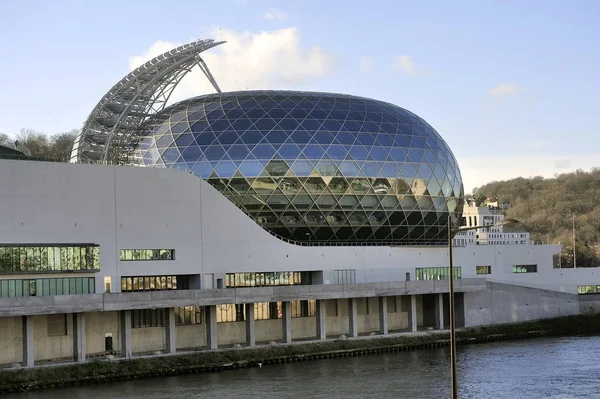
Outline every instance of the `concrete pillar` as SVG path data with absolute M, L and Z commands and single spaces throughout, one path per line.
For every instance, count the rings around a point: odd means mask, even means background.
M 415 295 L 411 295 L 410 298 L 410 302 L 411 302 L 410 306 L 409 317 L 409 327 L 411 331 L 416 332 L 417 330 L 417 296 Z
M 316 308 L 316 338 L 322 340 L 326 339 L 326 313 L 325 300 L 316 300 L 315 304 Z
M 292 343 L 292 335 L 291 302 L 287 301 L 282 302 L 282 338 L 285 343 Z
M 208 350 L 209 349 L 213 350 L 218 348 L 217 322 L 216 311 L 216 305 L 205 306 L 206 320 L 206 336 Z
M 166 347 L 167 353 L 176 353 L 176 326 L 175 309 L 170 307 L 167 311 L 168 315 L 167 319 L 166 334 Z
M 245 312 L 246 334 L 246 346 L 255 346 L 256 342 L 255 341 L 255 331 L 254 308 L 254 303 L 245 304 Z
M 129 310 L 120 311 L 120 333 L 121 353 L 121 357 L 128 358 L 132 358 L 132 339 L 131 335 L 132 321 L 132 312 Z
M 22 333 L 23 365 L 25 367 L 34 367 L 34 335 L 33 316 L 22 316 Z
M 349 335 L 352 337 L 357 337 L 358 335 L 357 316 L 357 300 L 356 298 L 352 298 L 348 300 L 349 318 Z
M 81 362 L 85 362 L 86 358 L 86 313 L 73 313 L 73 355 L 74 361 Z
M 254 328 L 254 304 L 252 303 L 245 304 L 246 310 L 246 345 L 251 346 L 256 345 L 256 334 Z
M 436 329 L 443 330 L 444 328 L 444 313 L 443 298 L 443 294 L 439 293 L 441 294 L 436 295 L 435 300 L 435 325 Z
M 388 335 L 388 298 L 384 296 L 383 297 L 379 297 L 379 315 L 380 333 L 384 335 Z

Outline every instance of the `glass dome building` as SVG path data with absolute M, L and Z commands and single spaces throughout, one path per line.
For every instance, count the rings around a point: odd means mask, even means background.
M 143 136 L 139 143 L 139 155 L 146 166 L 175 168 L 190 172 L 206 180 L 259 224 L 276 236 L 292 241 L 318 245 L 341 245 L 346 244 L 391 245 L 441 244 L 446 243 L 448 215 L 461 218 L 463 202 L 463 184 L 457 163 L 450 149 L 437 132 L 421 118 L 402 108 L 376 100 L 338 94 L 282 91 L 245 91 L 205 95 L 180 102 L 156 114 L 144 125 Z

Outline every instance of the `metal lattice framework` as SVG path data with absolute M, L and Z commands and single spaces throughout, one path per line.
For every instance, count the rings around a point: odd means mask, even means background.
M 162 111 L 144 124 L 144 136 L 139 143 L 139 155 L 146 166 L 175 168 L 203 178 L 260 225 L 276 236 L 292 242 L 313 245 L 336 245 L 352 243 L 363 245 L 446 245 L 448 216 L 456 220 L 462 215 L 464 190 L 457 161 L 442 137 L 425 121 L 408 110 L 381 101 L 341 94 L 285 91 L 243 91 L 206 95 L 182 101 Z
M 218 93 L 222 92 L 201 56 L 200 53 L 223 43 L 208 39 L 189 43 L 162 54 L 147 62 L 133 71 L 112 87 L 103 97 L 92 111 L 75 141 L 71 156 L 71 162 L 90 163 L 107 163 L 130 164 L 139 162 L 134 156 L 140 134 L 140 127 L 146 119 L 163 109 L 175 88 L 184 76 L 196 65 L 200 68 Z

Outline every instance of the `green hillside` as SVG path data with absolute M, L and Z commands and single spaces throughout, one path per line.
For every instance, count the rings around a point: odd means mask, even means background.
M 560 242 L 563 246 L 562 267 L 572 267 L 573 261 L 573 216 L 575 221 L 575 227 L 577 267 L 589 267 L 600 266 L 600 168 L 594 168 L 588 172 L 581 170 L 571 173 L 557 175 L 553 178 L 534 177 L 530 178 L 517 178 L 512 180 L 492 182 L 473 190 L 474 197 L 479 201 L 486 198 L 496 198 L 502 201 L 508 200 L 512 205 L 506 216 L 520 221 L 523 228 L 531 233 L 533 240 L 547 242 Z

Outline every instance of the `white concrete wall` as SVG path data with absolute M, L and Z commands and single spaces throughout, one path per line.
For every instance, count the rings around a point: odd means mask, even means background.
M 244 345 L 246 343 L 245 326 L 245 322 L 224 322 L 220 323 L 217 323 L 217 327 L 218 345 L 225 345 L 240 344 Z
M 161 351 L 166 349 L 166 327 L 150 327 L 148 328 L 131 328 L 132 348 L 132 352 L 135 354 L 156 351 Z
M 105 334 L 112 334 L 113 348 L 115 350 L 120 350 L 119 312 L 91 312 L 86 314 L 86 353 L 89 354 L 101 353 L 105 351 Z
M 299 318 L 292 318 L 292 339 L 301 339 L 312 338 L 316 337 L 316 317 L 301 317 Z
M 255 320 L 255 338 L 256 342 L 278 341 L 283 339 L 282 330 L 282 319 L 272 319 L 268 320 Z
M 504 284 L 488 283 L 487 290 L 464 294 L 465 322 L 465 327 L 530 321 L 532 320 L 579 314 L 580 312 L 579 297 L 576 295 Z
M 193 325 L 185 325 L 176 327 L 176 347 L 179 349 L 191 349 L 203 347 L 207 346 L 206 337 L 206 324 L 197 324 Z
M 18 316 L 19 317 L 4 317 L 0 318 L 0 344 L 0 364 L 8 364 L 23 361 L 22 332 L 22 317 Z
M 66 314 L 66 320 L 67 326 L 66 331 L 66 335 L 52 336 L 48 335 L 48 315 L 33 316 L 34 342 L 34 360 L 45 360 L 69 358 L 73 356 L 73 319 L 72 314 Z
M 448 248 L 427 246 L 409 247 L 306 247 L 285 243 L 265 231 L 211 186 L 194 175 L 171 169 L 124 167 L 0 160 L 0 208 L 5 216 L 0 221 L 0 243 L 98 243 L 101 248 L 101 271 L 96 274 L 96 292 L 103 292 L 103 276 L 112 276 L 113 293 L 120 291 L 120 276 L 180 274 L 202 275 L 213 272 L 215 278 L 223 278 L 226 272 L 289 271 L 324 271 L 324 283 L 331 283 L 334 269 L 355 269 L 357 282 L 405 281 L 407 271 L 414 281 L 417 267 L 446 267 L 448 263 Z M 494 281 L 575 293 L 577 285 L 600 284 L 600 273 L 588 272 L 567 273 L 552 269 L 552 255 L 561 251 L 559 246 L 507 245 L 485 245 L 454 248 L 455 265 L 462 267 L 463 277 L 475 277 L 476 265 L 492 265 L 492 275 L 486 277 Z M 159 261 L 119 262 L 119 250 L 128 248 L 171 248 L 176 250 L 176 261 Z M 512 274 L 513 264 L 538 264 L 538 274 Z M 22 278 L 15 275 L 2 275 L 0 278 Z

